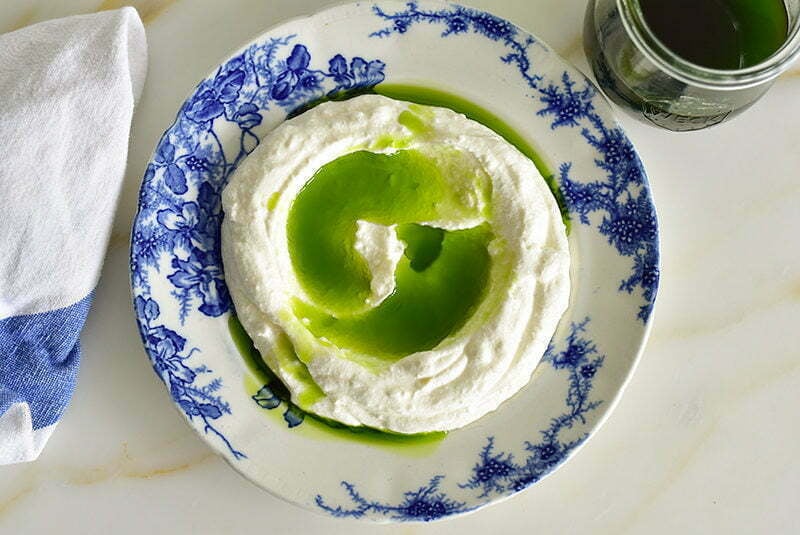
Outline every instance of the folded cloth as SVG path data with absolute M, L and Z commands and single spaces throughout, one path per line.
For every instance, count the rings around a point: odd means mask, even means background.
M 125 167 L 133 105 L 140 95 L 146 71 L 146 43 L 143 25 L 133 7 L 45 22 L 0 36 L 0 465 L 36 459 L 70 400 L 77 375 L 79 356 L 79 337 L 100 272 Z

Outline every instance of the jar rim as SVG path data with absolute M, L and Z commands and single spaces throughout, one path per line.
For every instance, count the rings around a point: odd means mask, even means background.
M 655 36 L 645 21 L 639 0 L 616 0 L 623 25 L 633 42 L 646 57 L 663 71 L 671 76 L 688 84 L 713 89 L 741 89 L 758 85 L 774 79 L 787 69 L 800 54 L 800 20 L 795 20 L 784 44 L 770 56 L 758 64 L 740 69 L 727 70 L 707 68 L 688 61 L 677 55 Z

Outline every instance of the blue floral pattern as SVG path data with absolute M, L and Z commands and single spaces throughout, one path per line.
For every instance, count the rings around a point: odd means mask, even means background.
M 566 397 L 566 411 L 552 419 L 549 428 L 540 431 L 541 439 L 536 442 L 526 442 L 524 446 L 525 458 L 518 463 L 512 453 L 495 452 L 494 437 L 489 437 L 469 480 L 459 485 L 464 488 L 481 490 L 479 497 L 484 498 L 493 495 L 501 495 L 522 490 L 539 480 L 564 461 L 567 456 L 588 437 L 585 433 L 576 438 L 564 439 L 562 434 L 580 424 L 586 423 L 586 415 L 601 405 L 602 401 L 588 399 L 595 375 L 605 360 L 605 356 L 599 354 L 594 343 L 583 337 L 590 319 L 586 318 L 580 323 L 572 324 L 564 350 L 558 351 L 551 345 L 544 357 L 544 361 L 550 363 L 555 369 L 568 373 L 569 386 Z
M 390 25 L 374 32 L 371 36 L 382 37 L 406 33 L 415 24 L 431 24 L 443 26 L 442 38 L 472 32 L 502 44 L 506 51 L 499 59 L 514 68 L 534 93 L 534 97 L 544 106 L 536 114 L 552 118 L 551 128 L 580 128 L 582 137 L 597 151 L 596 166 L 605 173 L 604 179 L 588 182 L 574 178 L 571 173 L 572 164 L 566 161 L 559 166 L 560 185 L 568 210 L 584 225 L 594 224 L 590 216 L 599 215 L 595 222 L 598 230 L 621 255 L 633 258 L 632 274 L 620 282 L 619 290 L 630 293 L 638 289 L 645 301 L 637 314 L 642 323 L 648 320 L 654 304 L 659 277 L 656 215 L 651 202 L 643 168 L 630 141 L 618 126 L 608 126 L 596 111 L 593 102 L 597 92 L 587 80 L 580 89 L 566 71 L 557 83 L 546 83 L 542 76 L 534 73 L 528 49 L 537 42 L 532 37 L 525 35 L 509 22 L 482 11 L 455 5 L 444 9 L 424 10 L 414 1 L 407 3 L 405 10 L 389 13 L 377 6 L 372 9 L 379 18 L 388 21 Z
M 349 61 L 339 53 L 327 61 L 327 69 L 312 68 L 311 55 L 306 46 L 293 42 L 295 36 L 291 35 L 251 46 L 228 61 L 210 78 L 202 82 L 182 107 L 175 121 L 163 135 L 144 176 L 132 239 L 131 261 L 132 283 L 142 337 L 156 371 L 168 386 L 173 398 L 189 419 L 202 418 L 205 432 L 217 436 L 237 460 L 246 456 L 236 450 L 214 422 L 230 411 L 230 407 L 214 394 L 221 386 L 221 378 L 215 378 L 200 388 L 198 381 L 211 371 L 190 368 L 189 362 L 196 349 L 186 349 L 186 340 L 156 321 L 160 314 L 150 286 L 150 276 L 167 268 L 166 280 L 173 286 L 171 293 L 179 305 L 179 320 L 182 325 L 194 309 L 209 317 L 219 317 L 233 308 L 224 280 L 219 239 L 222 216 L 220 195 L 229 177 L 239 164 L 260 142 L 256 129 L 263 123 L 263 113 L 277 106 L 287 114 L 302 105 L 328 95 L 370 87 L 384 80 L 383 61 L 354 57 Z M 226 145 L 217 133 L 224 123 L 238 129 L 235 143 Z M 302 414 L 295 410 L 287 410 L 284 417 L 291 428 L 302 422 Z M 165 266 L 162 257 L 170 258 Z M 259 397 L 256 402 L 269 403 Z
M 589 321 L 588 317 L 581 322 L 571 325 L 565 347 L 559 351 L 551 344 L 542 361 L 567 374 L 566 411 L 552 419 L 550 426 L 540 432 L 539 441 L 525 443 L 519 461 L 513 453 L 495 451 L 495 437 L 488 437 L 467 480 L 457 485 L 463 492 L 471 491 L 469 499 L 458 500 L 439 489 L 446 476 L 436 475 L 425 485 L 416 490 L 405 493 L 403 502 L 395 506 L 366 499 L 352 482 L 341 482 L 352 505 L 330 505 L 320 494 L 314 498 L 319 508 L 336 517 L 361 518 L 369 512 L 399 521 L 428 521 L 466 512 L 488 502 L 491 497 L 508 495 L 522 490 L 538 481 L 557 467 L 587 438 L 586 432 L 574 437 L 564 437 L 579 424 L 586 423 L 586 415 L 601 405 L 603 401 L 589 400 L 595 374 L 602 367 L 605 357 L 599 353 L 594 343 L 584 337 Z M 468 508 L 466 503 L 479 503 Z
M 315 499 L 318 506 L 323 510 L 338 518 L 362 518 L 368 513 L 375 513 L 399 521 L 430 521 L 457 514 L 468 512 L 477 507 L 467 507 L 465 503 L 452 500 L 442 493 L 439 488 L 444 476 L 436 475 L 427 484 L 413 491 L 405 492 L 403 501 L 398 505 L 392 505 L 366 499 L 361 495 L 353 484 L 343 481 L 341 485 L 354 505 L 348 508 L 340 506 L 331 506 L 326 503 L 322 496 L 317 495 Z
M 305 412 L 288 400 L 288 393 L 284 396 L 279 396 L 269 384 L 265 384 L 251 398 L 258 406 L 264 409 L 271 410 L 277 409 L 283 402 L 285 405 L 283 418 L 289 428 L 293 428 L 301 424 L 305 418 Z
M 227 447 L 236 460 L 246 458 L 245 454 L 235 449 L 225 436 L 214 426 L 214 420 L 219 419 L 222 415 L 231 413 L 230 407 L 217 393 L 223 384 L 219 378 L 202 379 L 214 373 L 204 366 L 191 367 L 189 361 L 197 349 L 187 350 L 186 339 L 162 325 L 157 324 L 160 314 L 159 305 L 152 299 L 138 296 L 133 300 L 139 322 L 140 334 L 146 347 L 150 348 L 149 352 L 154 370 L 167 386 L 173 399 L 184 412 L 190 420 L 197 418 L 203 422 L 205 432 L 216 435 Z

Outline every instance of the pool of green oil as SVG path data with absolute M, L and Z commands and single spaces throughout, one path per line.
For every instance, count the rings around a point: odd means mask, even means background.
M 409 148 L 389 155 L 361 150 L 341 156 L 320 168 L 295 197 L 289 212 L 287 224 L 287 241 L 294 272 L 310 301 L 296 299 L 293 303 L 294 313 L 315 337 L 327 339 L 336 346 L 391 363 L 413 353 L 432 349 L 465 324 L 481 301 L 489 279 L 490 258 L 487 246 L 493 237 L 488 223 L 460 230 L 445 230 L 415 223 L 421 221 L 473 218 L 488 210 L 468 203 L 456 192 L 468 183 L 471 190 L 484 191 L 485 206 L 491 202 L 490 178 L 482 172 L 476 175 L 457 150 L 443 149 L 431 156 Z M 371 293 L 371 272 L 365 259 L 355 252 L 356 231 L 359 220 L 387 226 L 397 224 L 396 235 L 406 246 L 394 273 L 395 287 L 391 294 L 375 307 L 365 306 Z
M 784 0 L 639 0 L 639 5 L 647 25 L 659 40 L 679 56 L 695 64 L 714 69 L 730 70 L 754 66 L 765 60 L 779 49 L 787 39 L 790 21 Z
M 291 402 L 289 391 L 268 367 L 234 313 L 228 319 L 228 330 L 249 372 L 245 375 L 244 386 L 249 397 L 255 395 L 263 386 L 268 385 L 274 394 L 283 402 L 283 406 L 262 410 L 265 416 L 285 425 L 282 416 L 285 408 L 289 407 L 294 413 L 303 415 L 303 422 L 292 431 L 317 440 L 348 440 L 396 452 L 413 457 L 421 457 L 433 453 L 446 436 L 447 432 L 437 432 L 408 435 L 387 432 L 372 428 L 347 426 L 302 410 Z

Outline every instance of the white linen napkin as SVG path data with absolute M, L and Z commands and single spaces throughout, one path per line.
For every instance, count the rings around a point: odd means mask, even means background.
M 79 356 L 78 340 L 100 272 L 126 163 L 131 116 L 144 82 L 147 61 L 145 31 L 134 8 L 123 9 L 44 22 L 0 36 L 0 465 L 36 459 L 70 400 L 77 375 Z

